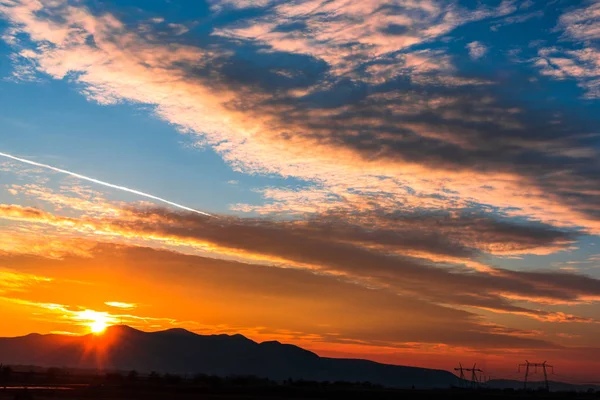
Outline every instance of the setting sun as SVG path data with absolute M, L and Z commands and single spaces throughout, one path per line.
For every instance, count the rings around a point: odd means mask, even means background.
M 96 333 L 96 334 L 104 332 L 107 327 L 107 325 L 106 321 L 102 320 L 98 320 L 90 323 L 89 325 L 92 333 Z
M 87 326 L 92 333 L 98 334 L 104 332 L 108 326 L 110 326 L 115 319 L 105 312 L 99 312 L 91 310 L 84 310 L 86 311 L 77 312 L 73 319 L 82 321 L 82 325 Z

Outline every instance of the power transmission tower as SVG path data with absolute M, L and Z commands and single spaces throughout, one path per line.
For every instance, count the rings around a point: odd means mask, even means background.
M 543 369 L 545 386 L 546 390 L 549 391 L 549 384 L 547 374 L 547 369 L 550 368 L 554 374 L 553 366 L 548 364 L 546 360 L 542 363 L 530 363 L 527 359 L 525 364 L 519 364 L 519 372 L 521 371 L 521 367 L 525 367 L 524 385 L 524 389 L 527 390 L 527 385 L 530 369 L 530 367 L 534 367 L 534 372 L 537 373 L 537 368 L 540 367 Z
M 460 384 L 461 386 L 464 385 L 465 379 L 464 371 L 465 369 L 463 368 L 461 363 L 459 363 L 459 367 L 458 368 L 454 368 L 455 371 L 460 371 Z
M 466 377 L 464 372 L 471 372 L 471 387 L 478 387 L 480 382 L 480 381 L 477 376 L 477 372 L 483 373 L 484 372 L 480 369 L 476 368 L 476 362 L 473 366 L 473 368 L 464 368 L 460 362 L 458 368 L 454 368 L 455 371 L 460 371 L 460 375 L 461 383 L 462 384 L 466 381 Z
M 477 376 L 477 372 L 480 372 L 482 375 L 483 373 L 482 369 L 476 368 L 476 362 L 473 366 L 473 368 L 467 369 L 464 370 L 469 371 L 472 373 L 471 376 L 471 384 L 473 388 L 478 387 L 480 382 Z
M 460 378 L 461 380 L 464 379 L 465 375 L 464 377 L 464 368 L 463 368 L 461 363 L 459 363 L 459 367 L 458 368 L 454 368 L 455 371 L 460 371 Z

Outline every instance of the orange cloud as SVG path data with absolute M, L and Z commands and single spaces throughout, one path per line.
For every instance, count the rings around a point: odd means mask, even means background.
M 453 304 L 528 316 L 536 319 L 577 322 L 589 322 L 589 318 L 554 314 L 548 312 L 516 306 L 512 301 L 516 299 L 526 299 L 534 304 L 540 298 L 545 304 L 550 298 L 559 303 L 583 303 L 600 297 L 596 279 L 580 275 L 550 272 L 518 272 L 466 263 L 477 270 L 471 272 L 455 267 L 448 269 L 448 265 L 431 266 L 421 260 L 402 255 L 389 254 L 364 243 L 367 238 L 375 243 L 393 245 L 396 239 L 395 233 L 389 237 L 377 230 L 374 237 L 358 228 L 346 223 L 319 223 L 248 220 L 224 217 L 216 219 L 171 212 L 160 209 L 127 209 L 126 218 L 65 218 L 25 207 L 4 205 L 0 210 L 7 218 L 47 224 L 62 229 L 68 229 L 90 237 L 127 244 L 152 243 L 185 252 L 186 248 L 197 254 L 277 267 L 302 269 L 317 274 L 328 275 L 369 287 L 385 288 L 403 294 L 409 294 L 441 304 Z M 501 237 L 514 229 L 508 225 L 495 226 L 492 221 L 484 220 L 474 237 L 484 241 L 487 234 L 498 228 Z M 427 241 L 410 241 L 409 237 L 400 236 L 400 241 L 410 255 L 410 247 L 429 246 Z M 463 235 L 466 229 L 452 221 L 433 220 L 442 231 L 446 222 L 450 232 L 455 228 Z M 437 239 L 431 243 L 438 248 L 445 243 Z M 472 286 L 485 291 L 479 294 L 471 293 Z M 461 256 L 468 260 L 471 255 L 468 251 Z M 465 249 L 459 246 L 457 256 Z M 451 245 L 448 249 L 450 255 L 454 249 Z M 546 237 L 552 232 L 542 231 Z M 428 224 L 424 218 L 421 223 Z M 475 220 L 468 223 L 475 225 Z
M 19 272 L 15 270 L 0 269 L 0 294 L 8 292 L 21 292 L 40 282 L 52 282 L 51 278 L 25 273 Z

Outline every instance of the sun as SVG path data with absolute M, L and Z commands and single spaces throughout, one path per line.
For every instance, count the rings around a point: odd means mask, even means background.
M 81 325 L 87 326 L 92 333 L 97 334 L 101 334 L 106 330 L 108 326 L 112 325 L 114 318 L 109 314 L 105 312 L 99 312 L 91 310 L 84 310 L 76 313 L 74 319 L 81 321 Z
M 106 320 L 102 319 L 98 319 L 90 322 L 89 325 L 91 332 L 95 334 L 99 334 L 105 331 L 108 326 Z

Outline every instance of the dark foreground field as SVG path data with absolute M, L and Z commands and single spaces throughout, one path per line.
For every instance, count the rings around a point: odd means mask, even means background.
M 15 386 L 0 390 L 0 400 L 36 400 L 51 399 L 55 400 L 96 399 L 118 400 L 137 399 L 159 400 L 192 399 L 221 400 L 270 399 L 274 400 L 291 399 L 363 399 L 367 400 L 418 399 L 496 399 L 600 399 L 600 393 L 549 392 L 532 391 L 528 392 L 508 390 L 492 390 L 478 389 L 474 390 L 460 389 L 436 390 L 398 390 L 378 388 L 340 387 L 333 385 L 329 387 L 268 386 L 262 387 L 219 387 L 215 388 L 205 387 L 159 385 L 161 386 L 99 384 L 101 385 L 68 385 L 52 387 L 30 387 L 26 389 Z
M 160 400 L 193 399 L 220 400 L 270 399 L 274 400 L 291 399 L 351 400 L 444 399 L 538 399 L 600 399 L 600 392 L 594 387 L 590 387 L 584 391 L 526 391 L 510 389 L 492 389 L 482 387 L 465 389 L 471 382 L 456 380 L 464 388 L 438 389 L 427 389 L 415 387 L 408 389 L 389 388 L 367 382 L 330 381 L 326 382 L 287 379 L 282 381 L 278 381 L 252 376 L 239 376 L 221 377 L 213 375 L 196 374 L 192 376 L 153 372 L 149 374 L 140 374 L 136 371 L 122 372 L 115 371 L 109 372 L 23 366 L 0 368 L 0 400 L 41 400 L 45 399 L 62 400 L 88 399 L 101 400 Z M 539 383 L 530 382 L 531 387 L 540 387 Z

